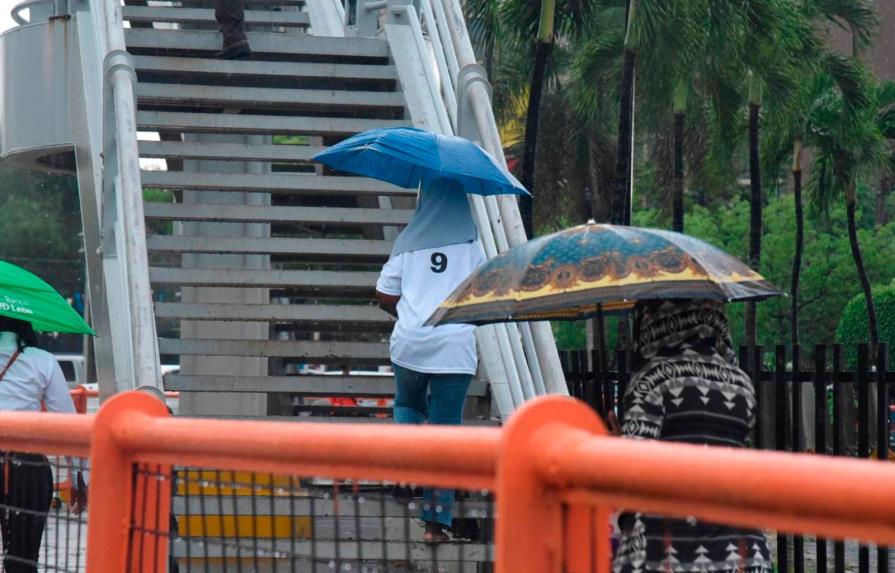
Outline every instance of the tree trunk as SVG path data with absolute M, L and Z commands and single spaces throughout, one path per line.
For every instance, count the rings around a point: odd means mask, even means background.
M 761 247 L 762 237 L 762 213 L 763 203 L 759 143 L 759 121 L 761 104 L 751 100 L 749 104 L 749 161 L 750 183 L 750 228 L 749 261 L 750 267 L 758 273 L 760 270 Z M 747 346 L 755 346 L 757 339 L 757 311 L 755 302 L 747 303 L 745 321 L 745 337 Z
M 887 202 L 891 183 L 889 177 L 884 175 L 880 179 L 880 186 L 877 195 L 875 221 L 876 226 L 879 227 L 886 225 L 888 223 L 889 219 L 887 211 Z
M 847 220 L 849 241 L 853 258 L 866 303 L 871 347 L 872 351 L 871 355 L 875 357 L 875 350 L 879 341 L 879 335 L 877 319 L 873 298 L 871 284 L 864 265 L 862 254 L 857 234 L 856 221 L 856 184 L 853 179 L 849 184 L 846 194 Z
M 533 203 L 537 145 L 539 121 L 539 114 L 548 57 L 552 49 L 553 43 L 537 40 L 535 47 L 535 53 L 534 68 L 531 80 L 524 139 L 521 183 L 532 193 L 532 197 L 520 196 L 520 209 L 527 237 L 533 237 L 533 215 L 534 207 Z
M 534 190 L 540 107 L 548 58 L 552 50 L 554 38 L 554 27 L 556 0 L 540 0 L 539 24 L 535 47 L 534 64 L 530 87 L 524 141 L 522 167 L 522 183 L 532 193 L 531 197 L 523 196 L 519 198 L 521 215 L 527 236 L 532 237 L 534 233 Z
M 630 220 L 631 167 L 633 160 L 633 123 L 634 85 L 636 61 L 636 54 L 627 47 L 624 51 L 624 57 L 619 112 L 617 157 L 612 189 L 611 223 L 618 225 L 628 224 Z
M 791 341 L 794 346 L 799 344 L 799 286 L 804 237 L 804 223 L 802 193 L 802 172 L 801 163 L 802 141 L 797 139 L 794 145 L 794 156 L 792 173 L 793 181 L 796 231 L 794 255 L 792 271 L 790 295 L 791 311 Z
M 682 111 L 674 112 L 674 141 L 673 176 L 672 189 L 673 219 L 672 230 L 678 232 L 684 233 L 684 162 L 683 153 L 684 121 L 685 117 Z

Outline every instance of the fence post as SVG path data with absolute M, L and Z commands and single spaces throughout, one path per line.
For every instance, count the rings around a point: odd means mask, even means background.
M 832 416 L 833 426 L 833 441 L 834 455 L 843 456 L 848 444 L 844 432 L 843 417 L 847 410 L 844 406 L 845 399 L 852 399 L 846 393 L 845 389 L 849 389 L 853 386 L 843 386 L 842 378 L 843 364 L 843 350 L 841 345 L 837 344 L 833 346 L 833 412 Z M 844 571 L 845 563 L 845 546 L 843 541 L 834 541 L 834 563 L 833 570 L 837 572 Z
M 775 355 L 774 388 L 774 395 L 776 411 L 774 434 L 776 449 L 782 452 L 786 452 L 787 432 L 787 411 L 786 354 L 786 348 L 781 345 L 777 345 Z M 788 546 L 789 536 L 783 532 L 777 531 L 778 570 L 782 572 L 788 572 Z
M 131 570 L 128 563 L 135 536 L 147 534 L 142 525 L 157 523 L 167 528 L 170 514 L 170 482 L 166 481 L 167 486 L 152 493 L 160 498 L 146 505 L 146 515 L 135 515 L 132 501 L 137 489 L 133 473 L 135 461 L 131 453 L 121 449 L 116 436 L 124 424 L 137 425 L 142 418 L 168 416 L 165 404 L 145 393 L 133 391 L 116 395 L 101 408 L 96 417 L 90 460 L 92 497 L 88 501 L 89 519 L 86 570 L 92 573 L 119 573 Z M 167 536 L 154 544 L 146 544 L 146 550 L 135 556 L 143 561 L 139 569 L 148 573 L 164 573 L 167 567 L 167 560 L 160 557 L 167 555 Z
M 543 476 L 537 470 L 538 460 L 531 448 L 534 436 L 548 431 L 553 439 L 563 439 L 563 429 L 583 429 L 595 435 L 606 435 L 605 425 L 588 405 L 567 397 L 549 396 L 526 404 L 515 413 L 504 429 L 498 455 L 497 480 L 497 511 L 500 518 L 496 525 L 496 560 L 498 573 L 584 573 L 589 572 L 608 573 L 610 561 L 608 518 L 608 508 L 599 508 L 595 519 L 582 519 L 583 513 L 588 508 L 572 507 L 564 512 L 560 492 L 548 488 Z M 569 551 L 581 547 L 596 547 L 596 551 Z M 575 528 L 563 527 L 568 523 L 576 524 Z
M 816 344 L 814 352 L 814 386 L 815 434 L 815 450 L 817 454 L 827 455 L 826 439 L 827 421 L 827 408 L 826 375 L 827 365 L 826 346 Z M 818 536 L 816 540 L 817 573 L 827 573 L 827 547 L 826 540 Z
M 870 362 L 870 348 L 868 344 L 864 343 L 858 345 L 857 369 L 855 374 L 858 400 L 858 458 L 865 459 L 870 458 L 869 425 L 869 388 L 871 363 Z M 858 567 L 859 573 L 869 573 L 870 556 L 868 544 L 863 543 L 859 543 Z
M 877 426 L 877 458 L 884 461 L 888 459 L 889 445 L 889 407 L 887 383 L 886 379 L 889 368 L 889 348 L 887 343 L 878 343 L 876 350 L 877 412 L 876 416 Z M 877 573 L 889 573 L 889 552 L 887 547 L 877 544 Z

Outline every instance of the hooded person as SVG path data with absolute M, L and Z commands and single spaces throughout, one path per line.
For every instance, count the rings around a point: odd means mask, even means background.
M 627 437 L 737 448 L 746 447 L 755 419 L 755 395 L 751 378 L 737 366 L 723 302 L 704 300 L 640 301 L 634 310 L 632 378 L 625 391 L 621 434 Z M 614 573 L 685 571 L 703 571 L 769 573 L 772 567 L 765 537 L 761 531 L 700 522 L 692 518 L 683 520 L 636 512 L 619 516 L 620 537 L 618 551 L 613 564 Z
M 423 325 L 443 300 L 478 267 L 486 261 L 472 216 L 467 197 L 459 183 L 442 177 L 426 183 L 421 187 L 416 210 L 408 225 L 396 238 L 390 258 L 383 268 L 376 287 L 376 295 L 381 307 L 397 318 L 390 341 L 390 354 L 395 376 L 394 418 L 396 423 L 457 425 L 461 423 L 466 394 L 477 368 L 477 359 L 474 326 L 461 324 L 432 327 Z M 452 521 L 453 490 L 423 490 L 422 517 L 426 525 L 425 540 L 435 542 L 445 540 Z M 399 489 L 396 494 L 405 497 L 410 493 Z

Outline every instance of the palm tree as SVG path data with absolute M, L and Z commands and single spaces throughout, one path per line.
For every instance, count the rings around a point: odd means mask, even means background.
M 888 155 L 887 143 L 877 122 L 878 118 L 874 110 L 857 110 L 850 106 L 831 76 L 825 75 L 818 78 L 818 96 L 808 118 L 808 129 L 806 141 L 814 155 L 811 183 L 813 192 L 821 205 L 827 204 L 839 193 L 845 200 L 849 242 L 857 273 L 866 301 L 871 344 L 874 348 L 879 340 L 878 326 L 871 286 L 864 264 L 857 232 L 857 193 L 859 182 L 871 179 L 879 169 L 887 167 Z M 873 93 L 873 76 L 857 61 L 849 61 L 849 67 L 859 74 L 853 78 L 856 85 L 863 85 L 867 93 Z
M 616 164 L 611 193 L 611 223 L 619 225 L 629 224 L 630 220 L 630 198 L 632 181 L 634 116 L 634 102 L 636 53 L 632 36 L 632 27 L 637 11 L 638 0 L 626 0 L 625 34 L 621 83 L 619 94 L 618 133 Z
M 556 37 L 560 36 L 566 41 L 573 41 L 590 25 L 596 12 L 597 0 L 541 0 L 540 4 L 528 0 L 505 0 L 499 8 L 503 27 L 514 42 L 516 50 L 526 50 L 532 38 L 535 38 L 529 88 L 522 158 L 521 182 L 531 191 L 534 187 L 541 102 Z M 527 233 L 531 236 L 533 229 L 533 197 L 520 199 L 520 207 Z M 480 3 L 486 0 L 475 0 Z

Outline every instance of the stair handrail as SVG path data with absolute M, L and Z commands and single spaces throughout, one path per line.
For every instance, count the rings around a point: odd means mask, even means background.
M 442 78 L 443 89 L 442 94 L 443 102 L 449 111 L 455 134 L 478 139 L 480 131 L 475 123 L 469 120 L 469 104 L 467 98 L 461 97 L 458 83 L 463 80 L 483 83 L 487 89 L 490 107 L 490 85 L 483 69 L 479 66 L 471 66 L 462 72 L 453 44 L 443 4 L 437 1 L 422 2 L 422 17 L 433 45 L 437 67 Z M 515 363 L 528 365 L 528 371 L 521 373 L 528 398 L 548 393 L 536 343 L 530 323 L 518 323 L 515 328 L 520 339 L 510 339 Z M 486 213 L 497 248 L 495 253 L 489 253 L 489 258 L 507 250 L 510 246 L 500 213 L 499 205 L 495 197 L 486 197 L 480 201 Z M 565 381 L 554 393 L 565 393 Z M 463 114 L 459 104 L 463 104 Z
M 129 322 L 132 339 L 132 367 L 133 387 L 149 386 L 161 389 L 160 364 L 149 273 L 149 262 L 144 215 L 137 132 L 136 99 L 136 74 L 132 59 L 126 48 L 122 10 L 119 0 L 93 0 L 91 12 L 103 63 L 103 180 L 104 209 L 115 209 L 120 220 L 114 242 L 123 260 L 124 275 L 122 282 L 129 316 L 111 318 Z M 104 243 L 113 238 L 104 236 Z
M 458 100 L 461 110 L 469 110 L 468 114 L 460 114 L 460 121 L 471 121 L 475 123 L 483 147 L 506 168 L 506 161 L 496 120 L 493 113 L 490 87 L 484 69 L 478 65 L 459 0 L 441 0 L 444 9 L 446 24 L 450 34 L 450 45 L 458 64 Z M 531 358 L 543 378 L 546 393 L 567 395 L 568 391 L 551 328 L 546 321 L 519 325 L 523 340 L 530 337 L 536 351 Z M 493 221 L 500 221 L 510 248 L 528 242 L 516 199 L 510 196 L 499 196 L 493 199 L 499 213 L 488 213 Z M 425 0 L 437 4 L 439 0 Z

